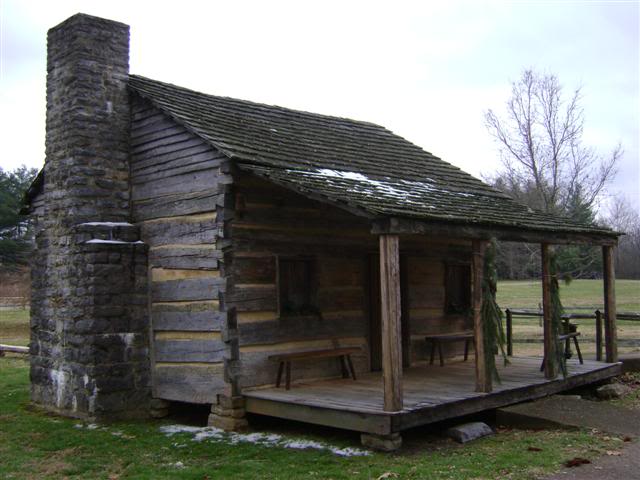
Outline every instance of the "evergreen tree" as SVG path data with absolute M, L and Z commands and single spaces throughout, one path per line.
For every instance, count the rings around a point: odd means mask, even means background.
M 23 203 L 24 194 L 37 174 L 37 169 L 29 169 L 24 165 L 10 172 L 6 172 L 0 168 L 0 267 L 6 270 L 13 270 L 23 265 L 27 264 L 33 241 L 30 223 L 28 217 L 20 214 Z

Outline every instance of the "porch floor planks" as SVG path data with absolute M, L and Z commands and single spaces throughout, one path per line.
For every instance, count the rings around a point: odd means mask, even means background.
M 546 380 L 539 370 L 542 359 L 538 357 L 510 357 L 510 364 L 505 367 L 497 357 L 498 367 L 502 383 L 494 382 L 494 391 L 488 394 L 475 392 L 474 362 L 451 361 L 444 366 L 423 364 L 405 369 L 403 375 L 404 408 L 399 412 L 384 412 L 383 407 L 383 393 L 381 372 L 361 373 L 357 381 L 348 378 L 294 382 L 289 391 L 282 388 L 261 388 L 243 391 L 247 401 L 247 411 L 257 413 L 271 412 L 275 416 L 312 422 L 366 431 L 366 418 L 371 418 L 372 426 L 370 431 L 380 431 L 382 419 L 406 416 L 407 424 L 416 425 L 415 417 L 423 418 L 418 424 L 456 416 L 463 411 L 482 411 L 488 399 L 492 409 L 494 404 L 508 405 L 511 397 L 518 399 L 539 398 L 541 390 L 547 388 L 553 393 L 563 390 L 563 381 L 570 388 L 568 381 L 587 375 L 595 374 L 596 379 L 607 378 L 620 372 L 619 364 L 608 364 L 586 360 L 582 366 L 575 358 L 568 361 L 569 374 L 566 381 L 560 376 L 554 381 Z M 339 410 L 342 420 L 350 415 L 355 419 L 352 425 L 348 421 L 343 425 L 328 417 L 335 415 Z M 452 414 L 448 417 L 444 412 L 450 405 Z M 304 413 L 292 412 L 297 408 L 305 408 Z M 398 425 L 404 424 L 400 418 Z

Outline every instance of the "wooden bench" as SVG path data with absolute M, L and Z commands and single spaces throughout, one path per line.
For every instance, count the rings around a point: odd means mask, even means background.
M 579 333 L 581 332 L 573 331 L 565 334 L 559 335 L 557 339 L 559 344 L 565 343 L 565 350 L 564 354 L 567 359 L 569 357 L 570 347 L 570 343 L 571 339 L 573 339 L 577 354 L 579 359 L 579 363 L 583 365 L 583 358 L 580 349 L 577 336 L 578 338 L 581 334 Z M 541 366 L 540 371 L 544 371 L 544 365 L 546 357 L 544 357 Z
M 430 364 L 432 365 L 434 361 L 434 356 L 436 348 L 438 350 L 440 362 L 440 366 L 444 366 L 444 361 L 442 349 L 442 344 L 460 341 L 465 341 L 464 357 L 464 361 L 468 360 L 469 345 L 473 342 L 474 338 L 473 332 L 459 332 L 461 333 L 445 334 L 438 334 L 425 336 L 425 342 L 431 343 Z
M 356 375 L 351 358 L 351 354 L 360 352 L 362 350 L 357 347 L 349 347 L 345 348 L 338 348 L 309 351 L 295 352 L 268 356 L 269 360 L 279 362 L 279 366 L 276 384 L 277 389 L 280 387 L 283 370 L 286 370 L 286 376 L 285 385 L 287 390 L 290 390 L 291 376 L 291 365 L 292 361 L 335 357 L 340 358 L 340 362 L 343 378 L 349 378 L 350 375 L 356 381 Z

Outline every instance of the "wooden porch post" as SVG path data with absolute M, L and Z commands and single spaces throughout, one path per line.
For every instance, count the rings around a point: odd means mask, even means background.
M 550 245 L 543 243 L 541 247 L 542 275 L 543 313 L 544 354 L 544 371 L 546 379 L 552 379 L 557 376 L 555 359 L 556 355 L 557 341 L 554 337 L 552 329 L 551 286 L 550 257 Z
M 380 252 L 381 308 L 382 340 L 382 363 L 384 398 L 384 411 L 400 411 L 403 407 L 402 376 L 401 316 L 400 271 L 399 248 L 399 236 L 383 234 L 380 238 L 379 248 Z
M 608 363 L 618 362 L 616 319 L 615 277 L 615 268 L 613 254 L 614 246 L 602 246 L 603 258 L 603 272 L 604 294 L 604 322 L 605 344 L 605 361 Z
M 482 290 L 484 263 L 484 256 L 487 245 L 487 241 L 474 240 L 472 244 L 472 279 L 473 291 L 472 304 L 474 325 L 475 357 L 476 383 L 476 391 L 481 392 L 488 393 L 492 391 L 492 379 L 490 374 L 487 370 L 485 359 L 485 349 L 483 323 L 481 314 L 482 306 Z

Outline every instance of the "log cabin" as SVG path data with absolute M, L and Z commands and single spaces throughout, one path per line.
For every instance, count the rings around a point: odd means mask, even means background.
M 554 393 L 614 376 L 620 371 L 616 350 L 614 273 L 611 255 L 619 234 L 608 229 L 534 211 L 379 125 L 200 93 L 128 72 L 129 27 L 117 22 L 78 13 L 48 32 L 46 162 L 25 200 L 36 226 L 31 317 L 31 398 L 35 404 L 64 415 L 102 419 L 166 415 L 170 402 L 211 405 L 210 424 L 229 430 L 247 428 L 247 412 L 359 431 L 365 445 L 385 450 L 398 448 L 405 429 Z M 485 245 L 492 238 L 540 244 L 544 268 L 545 342 L 539 358 L 515 357 L 501 371 L 502 383 L 494 385 L 484 365 L 480 288 Z M 605 362 L 570 363 L 569 376 L 560 378 L 547 361 L 541 374 L 540 361 L 556 344 L 550 333 L 548 253 L 554 244 L 586 244 L 603 247 L 606 353 Z M 475 347 L 470 362 L 457 357 L 464 342 L 438 342 L 442 365 L 432 365 L 436 336 L 471 339 Z

